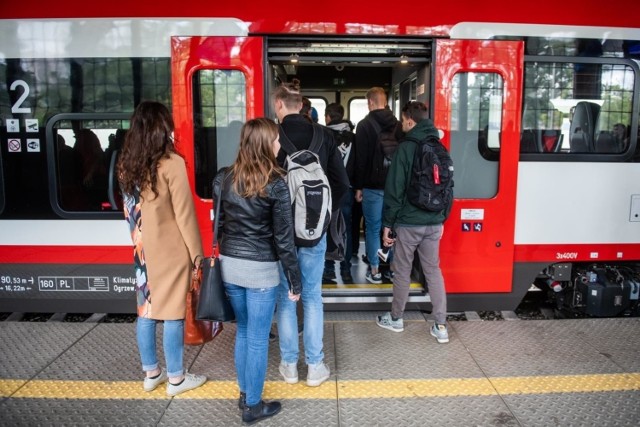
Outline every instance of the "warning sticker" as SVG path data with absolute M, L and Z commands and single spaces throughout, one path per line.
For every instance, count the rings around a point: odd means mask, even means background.
M 21 143 L 20 139 L 16 138 L 11 138 L 9 139 L 8 140 L 8 152 L 21 152 Z
M 6 119 L 6 124 L 7 132 L 10 133 L 18 133 L 19 131 L 19 119 Z
M 39 126 L 38 119 L 25 119 L 25 127 L 27 132 L 39 132 Z
M 27 152 L 40 152 L 40 143 L 39 139 L 27 139 Z

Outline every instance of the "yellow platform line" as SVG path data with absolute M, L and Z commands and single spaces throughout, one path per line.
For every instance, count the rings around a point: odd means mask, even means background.
M 326 382 L 319 387 L 307 387 L 303 381 L 294 385 L 285 384 L 281 381 L 266 381 L 264 395 L 265 399 L 346 399 L 473 396 L 592 392 L 627 391 L 640 391 L 640 373 L 614 374 L 535 376 L 475 378 L 423 379 L 389 380 L 342 380 Z M 79 399 L 167 399 L 164 385 L 149 393 L 142 391 L 142 381 L 70 381 L 48 380 L 0 380 L 0 397 L 24 398 Z M 204 386 L 175 397 L 179 399 L 236 399 L 238 394 L 236 381 L 208 381 Z

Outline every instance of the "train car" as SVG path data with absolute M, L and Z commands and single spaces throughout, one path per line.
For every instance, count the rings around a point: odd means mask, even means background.
M 173 108 L 176 145 L 185 157 L 206 252 L 210 252 L 212 221 L 211 179 L 218 169 L 234 161 L 241 124 L 249 118 L 274 115 L 269 95 L 277 85 L 297 77 L 323 122 L 324 107 L 333 101 L 344 105 L 347 118 L 356 124 L 367 112 L 364 95 L 371 86 L 386 88 L 391 110 L 399 117 L 401 106 L 409 100 L 425 101 L 455 164 L 454 204 L 441 242 L 441 263 L 448 293 L 449 310 L 515 310 L 528 290 L 540 289 L 554 296 L 559 307 L 592 316 L 637 315 L 640 290 L 640 146 L 638 125 L 640 110 L 640 30 L 637 26 L 638 5 L 625 5 L 626 10 L 590 3 L 541 1 L 525 16 L 499 3 L 392 5 L 379 1 L 308 5 L 302 10 L 259 2 L 208 4 L 201 2 L 137 4 L 117 0 L 99 5 L 75 0 L 57 4 L 28 0 L 18 3 L 2 2 L 0 13 L 0 312 L 135 312 L 131 241 L 123 217 L 114 165 L 135 106 L 144 99 L 158 100 Z M 327 307 L 370 310 L 388 306 L 392 296 L 392 284 L 374 285 L 365 282 L 366 263 L 359 258 L 353 270 L 354 283 L 326 279 L 322 294 Z M 416 268 L 409 307 L 430 309 L 428 286 Z

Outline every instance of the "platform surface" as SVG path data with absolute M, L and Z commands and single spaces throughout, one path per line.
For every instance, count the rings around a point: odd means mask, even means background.
M 281 400 L 283 407 L 281 414 L 257 424 L 261 426 L 617 426 L 640 426 L 640 318 L 608 319 L 480 321 L 454 321 L 449 324 L 450 343 L 439 344 L 428 334 L 431 322 L 427 313 L 406 312 L 404 333 L 395 333 L 376 326 L 374 318 L 382 312 L 329 312 L 325 314 L 324 358 L 331 370 L 331 378 L 319 387 L 306 387 L 306 368 L 301 357 L 299 365 L 300 383 L 293 385 L 284 384 L 278 372 L 279 352 L 277 340 L 270 344 L 269 363 L 264 398 Z M 169 399 L 163 386 L 150 393 L 144 393 L 133 323 L 125 324 L 0 321 L 0 426 L 107 426 L 241 426 L 233 361 L 234 324 L 226 324 L 221 336 L 203 346 L 186 347 L 185 364 L 191 372 L 205 374 L 210 379 L 203 387 Z

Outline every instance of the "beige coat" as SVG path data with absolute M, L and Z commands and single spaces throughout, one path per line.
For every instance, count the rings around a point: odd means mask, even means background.
M 158 196 L 154 198 L 154 194 L 149 188 L 141 193 L 141 208 L 143 245 L 146 262 L 152 309 L 151 315 L 152 319 L 165 320 L 184 319 L 186 311 L 186 296 L 190 283 L 192 263 L 195 257 L 203 254 L 202 245 L 191 191 L 188 180 L 184 159 L 176 154 L 171 154 L 170 158 L 161 160 L 159 164 L 157 186 Z

